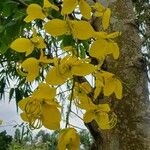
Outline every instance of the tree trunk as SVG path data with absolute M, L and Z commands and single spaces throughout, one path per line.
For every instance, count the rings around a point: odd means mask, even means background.
M 123 86 L 123 100 L 115 100 L 115 98 L 112 98 L 111 106 L 114 111 L 117 115 L 118 119 L 118 122 L 115 128 L 110 130 L 100 131 L 98 129 L 94 122 L 90 123 L 88 127 L 95 140 L 93 144 L 91 149 L 96 150 L 150 150 L 150 125 L 149 100 L 148 83 L 146 73 L 146 67 L 144 61 L 140 52 L 141 48 L 141 43 L 136 26 L 135 21 L 135 14 L 134 16 L 132 1 L 130 0 L 118 0 L 112 2 L 110 6 L 112 9 L 112 16 L 111 25 L 112 31 L 121 31 L 122 34 L 118 41 L 121 53 L 119 60 L 116 61 L 108 59 L 107 61 L 108 67 L 108 71 L 112 72 L 122 80 Z

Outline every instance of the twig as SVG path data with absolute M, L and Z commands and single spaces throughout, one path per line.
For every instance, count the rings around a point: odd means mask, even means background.
M 83 119 L 77 114 L 71 110 L 71 114 L 72 113 L 82 120 L 83 122 Z
M 67 124 L 75 128 L 77 128 L 81 130 L 82 130 L 84 129 L 71 124 Z
M 72 103 L 73 95 L 73 91 L 75 84 L 75 82 L 73 78 L 73 83 L 71 91 L 70 103 L 69 104 L 68 110 L 66 116 L 66 123 L 65 127 L 66 129 L 69 123 L 69 118 L 71 110 Z

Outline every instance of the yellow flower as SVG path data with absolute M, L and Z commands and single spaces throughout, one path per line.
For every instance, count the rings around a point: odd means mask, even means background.
M 29 22 L 34 20 L 36 19 L 40 19 L 44 20 L 48 15 L 47 10 L 48 12 L 48 8 L 51 8 L 56 10 L 57 11 L 60 9 L 56 6 L 52 4 L 47 0 L 44 0 L 43 9 L 40 5 L 36 4 L 31 4 L 28 6 L 27 11 L 28 16 L 24 19 L 25 22 Z
M 95 120 L 100 128 L 103 129 L 109 129 L 113 128 L 116 124 L 116 117 L 115 115 L 111 117 L 113 118 L 109 119 L 109 117 L 108 113 L 110 112 L 110 108 L 108 104 L 101 104 L 97 105 L 90 103 L 92 104 L 88 105 L 85 107 L 83 108 L 87 111 L 86 112 L 84 115 L 83 119 L 85 123 L 92 122 L 90 121 Z
M 63 129 L 60 134 L 58 141 L 58 150 L 67 150 L 65 149 L 72 150 L 79 150 L 80 142 L 80 138 L 75 129 L 73 128 L 65 128 L 67 129 Z
M 111 12 L 110 8 L 107 8 L 103 15 L 102 20 L 102 26 L 104 30 L 108 29 L 110 20 Z
M 117 44 L 118 43 L 115 43 L 112 39 L 120 35 L 120 32 L 116 32 L 109 34 L 108 34 L 104 32 L 95 32 L 95 35 L 94 35 L 96 39 L 95 43 L 94 41 L 93 44 L 92 43 L 91 47 L 89 51 L 90 56 L 94 57 L 98 59 L 104 59 L 108 54 L 112 54 L 114 58 L 114 59 L 118 59 L 119 55 L 119 48 Z
M 35 47 L 41 49 L 46 48 L 46 44 L 44 42 L 43 38 L 39 36 L 35 35 L 32 35 L 34 36 L 30 39 L 23 38 L 19 38 L 13 41 L 10 46 L 12 49 L 18 52 L 26 52 L 26 56 L 30 54 L 31 54 Z
M 97 3 L 94 4 L 94 6 L 92 6 L 95 10 L 94 16 L 95 15 L 97 17 L 102 17 L 102 26 L 105 31 L 109 26 L 109 24 L 111 13 L 111 12 L 110 8 L 105 8 L 102 4 L 97 2 Z
M 75 9 L 78 4 L 79 6 L 79 10 L 80 8 L 81 14 L 82 14 L 84 18 L 89 19 L 90 19 L 91 15 L 91 8 L 88 3 L 84 0 L 63 0 L 63 5 L 61 13 L 64 15 L 72 13 L 74 9 Z
M 39 75 L 39 64 L 37 59 L 32 57 L 27 59 L 21 64 L 22 69 L 23 67 L 23 72 L 27 73 L 26 74 L 26 77 L 27 81 L 31 82 L 32 81 Z
M 105 96 L 109 96 L 114 93 L 115 93 L 117 99 L 122 99 L 122 84 L 120 80 L 116 78 L 115 78 L 114 74 L 110 73 L 111 72 L 101 71 L 102 72 L 97 72 L 96 75 L 95 75 L 97 79 L 96 80 L 100 79 L 100 91 L 102 87 L 103 89 L 103 91 Z M 97 91 L 99 89 L 98 87 Z
M 68 79 L 72 77 L 74 75 L 79 76 L 83 76 L 87 75 L 91 73 L 95 70 L 95 67 L 92 65 L 88 63 L 83 60 L 78 59 L 77 57 L 67 56 L 63 58 L 64 59 L 59 60 L 55 67 L 51 68 L 46 77 L 46 82 L 51 85 L 55 85 L 62 84 Z
M 40 68 L 45 67 L 46 64 L 53 63 L 55 62 L 55 59 L 49 59 L 45 56 L 44 55 L 42 50 L 41 49 L 41 54 L 39 59 L 37 59 L 33 57 L 28 58 L 24 61 L 22 63 L 18 63 L 17 68 L 16 66 L 18 74 L 22 75 L 20 76 L 25 76 L 28 82 L 32 82 L 39 74 L 39 72 Z
M 102 75 L 101 77 L 98 73 L 96 74 L 95 75 L 96 79 L 95 84 L 94 97 L 95 100 L 99 95 L 102 90 L 103 85 L 104 87 L 103 80 Z
M 115 93 L 117 99 L 122 99 L 122 85 L 121 81 L 113 76 L 108 78 L 104 77 L 104 83 L 105 81 L 103 89 L 104 93 L 105 96 L 109 96 L 113 93 Z
M 72 34 L 74 38 L 81 39 L 79 40 L 84 40 L 88 39 L 92 37 L 94 33 L 94 29 L 92 27 L 89 22 L 85 21 L 69 20 L 52 19 L 53 20 L 48 21 L 44 26 L 45 31 L 53 36 L 59 36 L 65 34 Z
M 94 15 L 97 17 L 99 17 L 103 16 L 105 9 L 105 8 L 101 3 L 97 2 L 91 7 L 96 11 L 94 11 Z
M 78 83 L 76 83 L 74 89 L 73 94 L 73 98 L 75 102 L 76 106 L 77 106 L 82 109 L 84 109 L 85 106 L 86 108 L 86 106 L 91 104 L 91 100 L 90 99 L 87 95 L 88 94 L 92 91 L 92 89 L 90 85 L 88 84 L 90 83 L 84 82 L 80 84 Z
M 59 107 L 60 107 L 56 101 L 54 101 L 54 98 L 56 94 L 56 90 L 48 85 L 44 83 L 41 83 L 38 88 L 31 96 L 21 100 L 18 105 L 23 112 L 22 114 L 21 112 L 21 117 L 24 121 L 29 122 L 30 127 L 34 128 L 38 128 L 42 127 L 42 125 L 47 128 L 50 129 L 54 130 L 59 129 L 60 125 L 61 116 L 59 111 L 58 108 Z

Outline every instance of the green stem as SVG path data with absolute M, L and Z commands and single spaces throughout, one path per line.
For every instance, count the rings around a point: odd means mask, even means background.
M 72 89 L 71 90 L 70 103 L 69 102 L 68 110 L 66 116 L 66 123 L 65 127 L 66 129 L 69 123 L 69 118 L 71 110 L 73 97 L 73 91 L 75 84 L 74 78 L 73 80 Z

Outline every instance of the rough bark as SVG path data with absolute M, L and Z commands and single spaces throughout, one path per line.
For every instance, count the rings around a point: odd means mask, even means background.
M 148 84 L 146 75 L 145 66 L 141 53 L 140 54 L 141 43 L 137 28 L 136 29 L 134 19 L 133 6 L 131 0 L 118 0 L 111 3 L 113 14 L 111 31 L 121 31 L 122 34 L 118 41 L 121 49 L 121 52 L 119 60 L 115 61 L 108 59 L 107 61 L 108 67 L 108 71 L 115 73 L 122 81 L 124 89 L 123 92 L 123 99 L 119 101 L 114 98 L 111 98 L 111 106 L 113 110 L 114 110 L 118 117 L 118 121 L 117 125 L 114 129 L 105 131 L 99 131 L 94 122 L 90 123 L 88 127 L 94 137 L 95 141 L 93 144 L 91 149 L 96 150 L 150 150 L 150 124 L 149 103 L 149 99 Z

